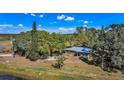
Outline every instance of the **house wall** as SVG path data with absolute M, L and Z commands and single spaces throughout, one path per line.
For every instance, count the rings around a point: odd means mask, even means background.
M 73 57 L 75 54 L 74 52 L 69 51 L 65 51 L 64 55 Z

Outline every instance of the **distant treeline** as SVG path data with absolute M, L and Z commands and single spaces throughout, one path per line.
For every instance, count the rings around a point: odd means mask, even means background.
M 15 37 L 17 34 L 0 34 L 0 41 L 9 40 L 11 40 L 11 38 Z

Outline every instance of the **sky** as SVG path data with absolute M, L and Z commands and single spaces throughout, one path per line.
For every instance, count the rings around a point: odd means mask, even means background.
M 101 28 L 101 26 L 107 26 L 111 24 L 124 24 L 124 13 L 0 13 L 0 34 L 6 34 L 11 33 L 16 34 L 22 32 L 23 32 L 31 30 L 33 21 L 36 21 L 37 27 L 37 29 L 41 30 L 45 30 L 51 33 L 53 32 L 60 33 L 58 32 L 65 33 L 71 33 L 75 32 L 75 28 L 79 26 L 90 27 Z

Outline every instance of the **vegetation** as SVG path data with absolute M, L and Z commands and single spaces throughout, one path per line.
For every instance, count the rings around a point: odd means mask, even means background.
M 95 34 L 96 34 L 97 30 L 94 28 L 78 27 L 77 28 L 77 35 L 78 33 L 77 37 L 77 41 L 80 46 L 85 46 L 89 47 L 92 42 L 93 42 Z
M 55 68 L 60 69 L 61 69 L 64 64 L 64 61 L 67 59 L 63 56 L 58 56 L 56 59 L 57 63 L 51 65 Z
M 65 48 L 71 46 L 83 46 L 88 47 L 92 49 L 92 53 L 91 53 L 95 58 L 95 60 L 93 62 L 94 64 L 99 66 L 104 70 L 108 71 L 112 71 L 113 68 L 117 68 L 121 70 L 123 70 L 124 68 L 124 37 L 123 39 L 124 33 L 124 25 L 118 24 L 114 24 L 107 27 L 103 27 L 99 30 L 95 29 L 96 28 L 77 27 L 77 32 L 76 32 L 73 34 L 68 34 L 50 33 L 46 31 L 42 30 L 43 31 L 37 31 L 36 27 L 36 23 L 34 21 L 32 31 L 24 32 L 16 36 L 14 43 L 14 51 L 22 56 L 25 56 L 30 59 L 35 61 L 36 60 L 39 58 L 46 58 L 49 56 L 57 56 L 62 54 L 64 49 Z M 54 67 L 61 68 L 63 65 L 63 63 L 58 61 L 57 63 L 53 65 Z
M 37 38 L 38 40 L 37 36 L 36 23 L 35 21 L 33 24 L 33 27 L 31 28 L 33 28 L 31 32 L 31 49 L 29 53 L 28 58 L 33 61 L 35 61 L 39 58 L 38 51 L 38 43 Z
M 96 59 L 92 62 L 96 65 L 100 66 L 103 70 L 107 71 L 111 71 L 114 69 L 112 68 L 121 69 L 119 70 L 124 71 L 124 46 L 123 48 L 124 44 L 124 37 L 123 39 L 124 33 L 124 25 L 122 24 L 112 24 L 107 27 L 103 27 L 99 30 L 93 29 L 95 28 L 87 28 L 81 27 L 77 27 L 77 39 L 76 37 L 75 42 L 78 41 L 78 44 L 77 45 L 90 47 L 92 49 L 92 53 L 91 53 L 95 58 Z
M 100 64 L 101 68 L 104 70 L 108 71 L 112 71 L 113 68 L 117 68 L 123 70 L 124 68 L 124 42 L 123 43 L 124 39 L 123 37 L 124 35 L 124 31 L 123 27 L 124 27 L 123 25 L 116 24 L 112 24 L 114 25 L 111 25 L 105 28 L 103 26 L 102 29 L 98 31 L 98 32 L 95 36 L 93 45 L 92 44 L 93 50 L 94 55 L 95 53 L 96 58 L 96 62 L 94 63 L 99 64 Z
M 62 54 L 63 51 L 65 47 L 65 44 L 66 38 L 63 37 L 65 36 L 61 34 L 53 33 L 51 34 L 46 31 L 42 30 L 43 31 L 37 31 L 36 28 L 32 28 L 34 29 L 31 31 L 21 33 L 16 37 L 14 43 L 13 41 L 14 45 L 14 52 L 22 56 L 26 56 L 26 57 L 34 60 L 35 59 L 35 60 L 39 58 L 38 57 L 42 58 L 46 58 L 48 56 L 53 56 L 53 54 L 56 55 Z M 37 25 L 33 26 L 33 27 L 37 27 L 35 26 Z M 34 59 L 33 57 L 34 57 L 35 57 Z

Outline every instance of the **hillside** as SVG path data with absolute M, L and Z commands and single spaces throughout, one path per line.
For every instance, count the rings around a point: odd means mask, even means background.
M 120 71 L 116 70 L 115 71 L 110 73 L 105 71 L 104 71 L 98 67 L 97 67 L 93 65 L 89 65 L 84 62 L 80 60 L 76 57 L 71 57 L 67 59 L 64 63 L 64 64 L 63 68 L 59 69 L 55 69 L 50 65 L 56 62 L 53 60 L 38 60 L 34 62 L 27 59 L 23 57 L 18 56 L 14 58 L 10 57 L 1 57 L 0 62 L 0 72 L 4 72 L 9 73 L 16 76 L 22 77 L 27 79 L 31 79 L 52 80 L 84 80 L 86 79 L 91 80 L 121 80 L 119 79 L 123 80 L 124 78 L 124 76 Z

